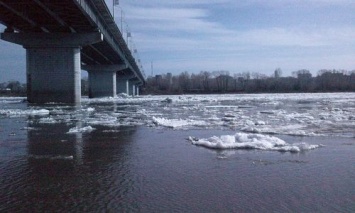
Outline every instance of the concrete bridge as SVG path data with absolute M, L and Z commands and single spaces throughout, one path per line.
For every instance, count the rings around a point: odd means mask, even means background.
M 75 104 L 81 103 L 81 70 L 87 70 L 89 78 L 89 97 L 116 96 L 117 93 L 125 93 L 132 95 L 139 93 L 139 87 L 145 83 L 145 77 L 138 65 L 114 20 L 104 0 L 0 0 L 0 23 L 6 26 L 5 32 L 1 33 L 1 39 L 21 45 L 26 49 L 26 67 L 28 101 L 34 103 L 57 102 Z

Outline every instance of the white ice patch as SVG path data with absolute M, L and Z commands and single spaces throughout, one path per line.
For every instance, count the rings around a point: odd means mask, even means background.
M 117 98 L 129 98 L 130 96 L 126 93 L 121 93 L 117 95 Z
M 38 115 L 42 116 L 49 115 L 49 110 L 45 109 L 41 109 L 37 110 L 33 109 L 26 110 L 12 109 L 7 109 L 5 110 L 0 110 L 0 115 L 5 115 L 11 117 L 18 117 L 32 115 Z
M 240 108 L 238 106 L 224 105 L 216 105 L 212 106 L 205 106 L 205 108 Z
M 20 129 L 23 130 L 29 130 L 27 131 L 33 130 L 37 130 L 37 128 L 31 127 L 24 127 Z
M 48 115 L 49 114 L 49 110 L 45 109 L 42 109 L 38 110 L 33 110 L 28 113 L 31 115 Z
M 60 121 L 53 119 L 55 118 L 50 117 L 47 117 L 39 119 L 39 123 L 44 124 L 53 124 L 60 123 Z
M 86 122 L 90 125 L 97 125 L 112 126 L 118 126 L 121 124 L 118 121 L 117 117 L 114 117 L 110 115 L 101 114 L 97 114 L 97 117 L 88 119 Z
M 248 126 L 241 128 L 241 131 L 249 133 L 254 133 L 273 134 L 280 134 L 296 136 L 322 136 L 322 134 L 317 134 L 313 132 L 302 130 L 302 128 L 306 128 L 306 126 L 304 126 L 297 124 L 293 124 L 295 125 L 274 126 L 262 126 L 258 125 L 257 127 L 255 126 Z
M 20 100 L 16 99 L 2 100 L 0 98 L 0 103 L 9 104 L 14 104 L 23 102 L 24 99 L 22 97 Z
M 256 120 L 255 125 L 266 125 L 266 122 L 262 121 L 257 121 Z
M 187 126 L 205 126 L 206 124 L 207 123 L 203 121 L 189 120 L 191 119 L 186 120 L 180 119 L 170 119 L 153 117 L 153 123 L 159 126 L 161 126 L 173 128 L 179 128 Z
M 251 149 L 264 150 L 286 152 L 299 152 L 313 149 L 321 147 L 323 145 L 312 145 L 305 143 L 301 143 L 289 144 L 284 141 L 283 140 L 273 136 L 258 134 L 237 133 L 234 135 L 230 135 L 214 136 L 209 138 L 203 139 L 205 138 L 199 139 L 190 136 L 189 139 L 190 142 L 195 145 L 213 149 Z
M 74 156 L 72 155 L 31 155 L 28 157 L 32 159 L 43 160 L 73 160 L 74 158 Z
M 93 132 L 91 131 L 96 130 L 90 126 L 85 127 L 80 128 L 78 127 L 74 127 L 70 129 L 69 130 L 67 133 L 68 134 L 82 133 L 89 132 Z
M 88 112 L 91 112 L 95 111 L 95 108 L 91 107 L 89 107 L 85 110 Z

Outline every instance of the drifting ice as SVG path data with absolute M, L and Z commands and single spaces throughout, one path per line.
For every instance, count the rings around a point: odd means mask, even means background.
M 153 117 L 153 123 L 155 123 L 157 125 L 173 128 L 179 128 L 187 126 L 203 126 L 207 124 L 203 121 L 190 120 L 176 119 L 170 119 Z
M 15 109 L 11 109 L 13 110 L 0 110 L 0 115 L 4 115 L 12 117 L 18 117 L 32 115 L 30 116 L 38 115 L 40 116 L 49 115 L 49 110 L 45 109 L 41 109 L 37 110 L 33 109 L 25 110 Z
M 321 147 L 323 145 L 312 145 L 305 143 L 289 144 L 282 140 L 277 137 L 259 134 L 236 133 L 235 135 L 223 135 L 219 137 L 215 136 L 205 139 L 198 139 L 190 136 L 189 140 L 192 144 L 209 148 L 214 149 L 252 149 L 265 150 L 287 152 L 299 152 L 313 149 Z
M 88 126 L 86 127 L 81 128 L 75 127 L 72 128 L 66 133 L 71 134 L 77 133 L 92 132 L 94 130 L 96 130 L 90 126 Z

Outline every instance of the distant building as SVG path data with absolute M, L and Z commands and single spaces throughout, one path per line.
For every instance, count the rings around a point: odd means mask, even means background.
M 172 85 L 172 73 L 167 73 L 166 77 L 167 75 L 167 80 L 169 85 Z
M 162 75 L 157 75 L 155 76 L 156 82 L 158 85 L 162 80 Z

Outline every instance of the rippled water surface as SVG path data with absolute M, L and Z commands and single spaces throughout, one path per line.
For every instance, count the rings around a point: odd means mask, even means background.
M 22 98 L 0 98 L 0 212 L 202 212 L 355 212 L 355 93 L 336 93 L 332 94 L 215 95 L 203 96 L 155 96 L 83 99 L 81 107 L 72 107 L 55 104 L 41 106 L 25 104 Z

